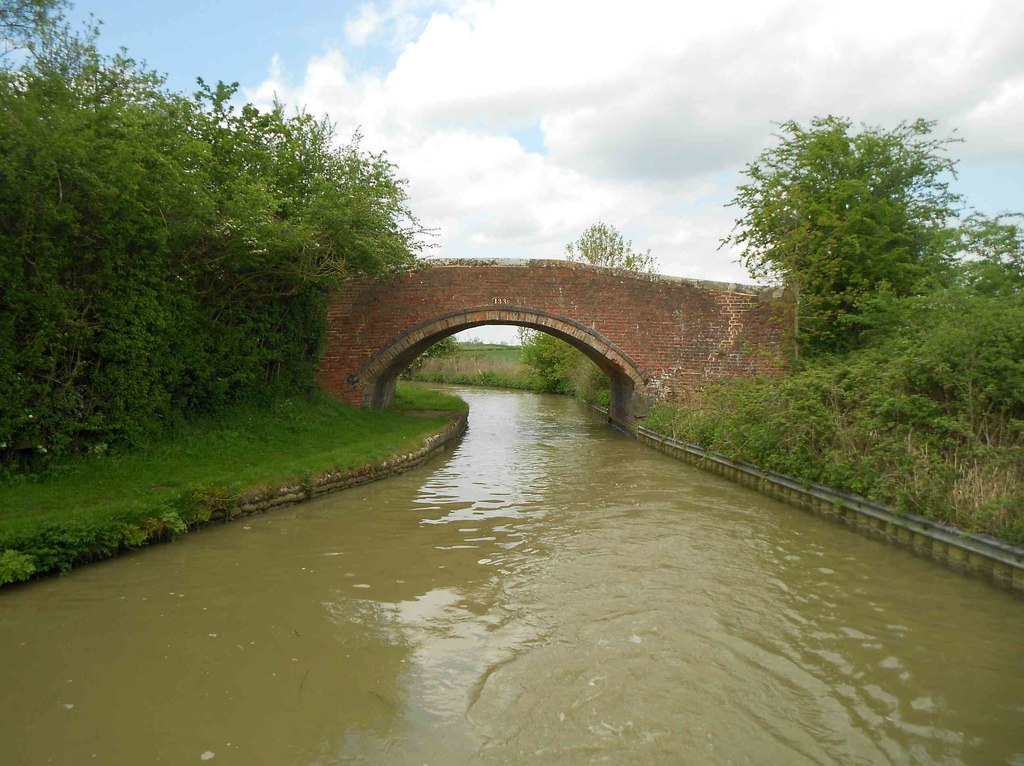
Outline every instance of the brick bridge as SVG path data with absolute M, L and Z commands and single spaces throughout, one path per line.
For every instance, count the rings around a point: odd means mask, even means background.
M 390 403 L 398 374 L 425 350 L 444 337 L 466 329 L 489 324 L 519 325 L 549 333 L 579 348 L 609 376 L 611 387 L 610 419 L 629 429 L 645 414 L 651 398 L 670 398 L 714 380 L 759 374 L 782 375 L 788 367 L 785 310 L 778 291 L 750 286 L 646 275 L 555 260 L 433 260 L 385 279 L 351 278 L 330 298 L 326 341 L 319 372 L 320 383 L 329 394 L 357 405 L 383 407 Z

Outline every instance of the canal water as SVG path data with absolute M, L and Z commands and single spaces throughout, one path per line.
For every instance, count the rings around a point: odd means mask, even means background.
M 407 474 L 302 505 L 186 536 L 179 541 L 0 593 L 0 758 L 4 764 L 547 764 L 1024 764 L 1024 605 L 1016 598 L 669 459 L 619 435 L 571 399 L 464 389 L 471 406 L 470 430 L 458 448 Z

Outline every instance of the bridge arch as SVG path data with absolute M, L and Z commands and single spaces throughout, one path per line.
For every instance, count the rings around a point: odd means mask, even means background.
M 536 329 L 567 341 L 588 356 L 609 376 L 612 390 L 611 418 L 631 430 L 651 399 L 676 398 L 716 380 L 753 375 L 782 375 L 788 370 L 787 305 L 783 295 L 772 289 L 637 273 L 563 261 L 442 259 L 427 261 L 383 277 L 359 276 L 346 279 L 328 297 L 325 338 L 318 371 L 319 384 L 331 395 L 355 405 L 382 406 L 392 399 L 397 374 L 433 343 L 458 331 L 486 324 L 519 325 Z
M 496 324 L 521 326 L 550 334 L 572 345 L 593 361 L 609 377 L 611 392 L 609 419 L 630 429 L 637 419 L 647 413 L 648 401 L 645 392 L 647 380 L 637 362 L 613 342 L 596 330 L 570 318 L 534 308 L 517 306 L 503 306 L 499 309 L 484 306 L 449 312 L 424 321 L 390 339 L 372 355 L 360 369 L 348 376 L 346 383 L 362 389 L 362 405 L 383 408 L 392 402 L 398 376 L 421 354 L 443 338 L 473 327 Z

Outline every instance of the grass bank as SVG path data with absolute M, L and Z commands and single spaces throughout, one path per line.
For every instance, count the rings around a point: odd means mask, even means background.
M 122 454 L 104 454 L 70 459 L 52 466 L 46 475 L 15 477 L 0 485 L 0 585 L 55 571 L 66 572 L 77 564 L 114 555 L 119 551 L 174 537 L 207 520 L 215 510 L 255 489 L 305 481 L 327 471 L 342 471 L 377 462 L 416 447 L 447 423 L 447 416 L 409 417 L 396 410 L 463 411 L 467 406 L 461 399 L 410 386 L 400 386 L 392 411 L 361 410 L 322 397 L 281 399 L 268 406 L 241 406 L 213 418 L 195 421 L 176 428 L 159 441 Z

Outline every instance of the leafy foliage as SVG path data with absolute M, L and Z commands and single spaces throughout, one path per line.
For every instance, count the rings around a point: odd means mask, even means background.
M 890 292 L 876 296 L 864 312 L 870 328 L 866 347 L 843 356 L 812 361 L 790 378 L 731 382 L 713 387 L 685 407 L 659 406 L 646 425 L 763 467 L 853 491 L 896 507 L 1024 544 L 1024 331 L 1024 289 L 1001 295 L 984 294 L 969 284 L 954 284 L 923 295 L 900 298 Z
M 755 276 L 785 280 L 799 296 L 801 345 L 808 355 L 802 367 L 791 377 L 726 382 L 695 393 L 690 400 L 656 406 L 646 425 L 766 468 L 841 488 L 975 532 L 984 532 L 1024 545 L 1024 234 L 1019 213 L 990 218 L 974 213 L 948 225 L 958 199 L 941 179 L 955 167 L 942 153 L 948 141 L 928 138 L 933 124 L 920 121 L 887 132 L 871 128 L 851 137 L 849 121 L 831 117 L 814 120 L 808 130 L 792 122 L 784 124 L 782 142 L 746 168 L 748 179 L 733 202 L 746 210 L 726 242 L 741 246 L 744 261 Z
M 110 58 L 98 54 L 92 36 L 72 33 L 59 18 L 60 4 L 37 0 L 6 0 L 1 20 L 17 20 L 17 41 L 32 53 L 19 67 L 0 69 L 0 288 L 0 471 L 38 466 L 55 454 L 134 443 L 181 417 L 213 410 L 276 390 L 310 387 L 324 322 L 324 290 L 349 273 L 380 273 L 413 260 L 424 231 L 408 209 L 404 186 L 387 157 L 362 151 L 358 133 L 348 145 L 336 149 L 332 125 L 302 113 L 288 117 L 280 105 L 265 113 L 250 105 L 234 106 L 235 85 L 202 83 L 192 96 L 168 92 L 160 77 L 123 55 Z
M 922 120 L 900 124 L 892 130 L 870 127 L 851 134 L 851 121 L 833 116 L 813 119 L 807 128 L 793 121 L 782 123 L 779 145 L 767 150 L 744 170 L 748 181 L 740 186 L 731 204 L 743 210 L 734 230 L 722 243 L 739 246 L 742 260 L 754 277 L 787 282 L 797 301 L 799 347 L 808 355 L 845 351 L 858 346 L 863 328 L 859 316 L 861 299 L 885 283 L 897 296 L 910 295 L 941 273 L 949 261 L 948 219 L 955 214 L 960 198 L 949 190 L 947 180 L 956 163 L 944 154 L 950 140 L 930 138 L 935 123 Z
M 0 62 L 7 64 L 11 53 L 28 49 L 39 41 L 41 31 L 57 28 L 67 3 L 56 0 L 0 0 Z
M 987 295 L 1008 295 L 1024 291 L 1024 215 L 1007 213 L 990 218 L 974 212 L 965 219 L 956 231 L 956 243 L 966 258 L 957 273 L 961 280 L 975 291 Z
M 626 241 L 621 233 L 613 226 L 598 222 L 587 228 L 576 242 L 567 244 L 564 250 L 567 260 L 574 262 L 627 270 L 638 273 L 655 274 L 656 262 L 649 250 L 645 252 L 633 251 L 632 241 Z
M 579 363 L 579 359 L 588 364 L 592 364 L 583 354 L 569 344 L 551 335 L 540 332 L 524 333 L 522 345 L 522 362 L 533 369 L 544 385 L 542 389 L 550 393 L 572 394 L 573 390 L 570 379 L 573 370 Z
M 568 343 L 545 333 L 533 332 L 525 335 L 522 345 L 522 361 L 531 368 L 541 383 L 541 391 L 576 396 L 584 400 L 606 404 L 609 397 L 609 385 L 606 375 L 583 353 Z
M 0 556 L 0 586 L 29 579 L 36 571 L 35 559 L 30 555 L 13 549 L 6 549 Z

